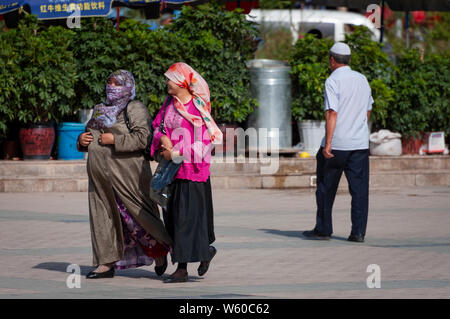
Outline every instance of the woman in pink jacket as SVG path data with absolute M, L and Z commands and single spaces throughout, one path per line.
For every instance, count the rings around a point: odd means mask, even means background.
M 209 113 L 211 109 L 209 87 L 205 80 L 193 69 L 185 63 L 174 63 L 165 74 L 168 94 L 172 96 L 159 112 L 153 123 L 154 135 L 151 150 L 152 155 L 159 151 L 167 159 L 171 159 L 182 163 L 173 183 L 173 194 L 164 215 L 165 225 L 174 242 L 173 248 L 171 252 L 172 262 L 178 263 L 177 270 L 164 282 L 183 282 L 188 280 L 187 263 L 192 262 L 201 262 L 197 272 L 200 276 L 204 275 L 208 269 L 211 260 L 216 253 L 216 249 L 211 245 L 215 240 L 213 221 L 213 208 L 210 178 L 210 164 L 212 144 L 220 144 L 222 140 L 222 134 Z M 165 134 L 160 129 L 163 113 Z

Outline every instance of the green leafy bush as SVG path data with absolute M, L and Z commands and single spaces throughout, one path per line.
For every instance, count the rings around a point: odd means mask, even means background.
M 74 87 L 76 95 L 75 102 L 77 109 L 88 109 L 99 103 L 105 99 L 105 89 L 107 76 L 123 66 L 121 62 L 124 49 L 119 43 L 120 37 L 120 33 L 116 31 L 111 22 L 102 18 L 81 19 L 81 28 L 74 28 L 74 38 L 69 49 L 73 52 L 78 79 Z
M 405 137 L 416 136 L 421 132 L 434 131 L 444 131 L 448 134 L 450 131 L 450 109 L 449 102 L 450 98 L 449 93 L 448 84 L 450 80 L 450 56 L 446 53 L 438 55 L 427 55 L 422 63 L 420 52 L 416 49 L 405 50 L 398 56 L 396 76 L 393 86 L 395 93 L 395 106 L 390 113 L 388 122 L 390 129 L 398 131 Z
M 180 16 L 169 29 L 169 31 L 187 39 L 193 46 L 185 60 L 198 70 L 209 84 L 211 92 L 212 114 L 216 121 L 225 123 L 242 122 L 251 114 L 256 106 L 256 101 L 250 97 L 250 80 L 249 73 L 246 68 L 245 61 L 252 58 L 253 40 L 256 36 L 257 32 L 252 23 L 247 21 L 244 16 L 239 10 L 232 12 L 226 11 L 218 4 L 214 2 L 205 5 L 201 5 L 196 8 L 185 6 Z
M 292 51 L 290 62 L 292 69 L 294 94 L 292 108 L 294 118 L 298 120 L 324 120 L 323 108 L 324 90 L 324 84 L 330 73 L 328 58 L 330 49 L 334 42 L 328 39 L 319 39 L 309 33 L 297 41 Z M 357 29 L 350 35 L 346 35 L 345 42 L 350 46 L 352 53 L 350 65 L 352 69 L 365 75 L 371 87 L 374 100 L 373 111 L 372 111 L 374 122 L 376 128 L 385 127 L 387 122 L 388 113 L 394 102 L 394 93 L 391 87 L 393 79 L 394 67 L 386 54 L 382 52 L 380 44 L 371 40 L 369 31 L 363 27 Z
M 19 58 L 19 53 L 14 48 L 11 33 L 0 33 L 0 43 L 2 44 L 0 50 L 0 84 L 1 88 L 0 101 L 0 138 L 6 136 L 7 130 L 7 124 L 14 119 L 15 115 L 14 111 L 19 103 L 19 89 L 15 80 L 15 75 L 20 72 L 20 68 L 16 62 Z
M 289 55 L 292 49 L 293 45 L 293 37 L 291 31 L 287 28 L 277 27 L 268 27 L 263 24 L 260 30 L 263 41 L 262 47 L 257 50 L 255 54 L 255 59 L 269 59 L 285 61 L 289 60 Z
M 299 39 L 294 46 L 289 61 L 291 69 L 293 93 L 292 104 L 292 115 L 297 120 L 324 120 L 323 102 L 324 96 L 324 84 L 329 74 L 328 57 L 330 48 L 334 43 L 328 39 L 319 39 L 311 34 L 305 34 L 304 37 Z
M 173 63 L 183 61 L 195 68 L 208 82 L 211 92 L 212 112 L 217 122 L 243 122 L 256 106 L 256 102 L 250 97 L 249 76 L 244 62 L 252 55 L 252 40 L 257 32 L 241 13 L 224 11 L 216 2 L 196 7 L 184 7 L 180 16 L 172 26 L 154 31 L 149 30 L 147 25 L 131 20 L 121 21 L 121 30 L 117 31 L 110 20 L 102 18 L 81 19 L 81 28 L 70 30 L 60 27 L 43 27 L 31 14 L 21 23 L 19 28 L 0 33 L 0 64 L 2 68 L 0 79 L 4 85 L 0 93 L 0 132 L 4 132 L 8 122 L 18 119 L 23 123 L 34 123 L 51 120 L 60 121 L 74 115 L 78 109 L 90 108 L 105 99 L 106 77 L 116 69 L 128 69 L 136 78 L 136 99 L 142 100 L 154 116 L 167 94 L 164 73 Z
M 61 27 L 42 28 L 34 16 L 28 15 L 20 23 L 18 28 L 5 32 L 0 33 L 0 39 L 2 46 L 2 63 L 7 65 L 6 70 L 9 78 L 6 82 L 7 90 L 2 90 L 0 97 L 0 102 L 6 103 L 2 107 L 3 113 L 14 114 L 13 118 L 9 115 L 9 120 L 15 119 L 22 123 L 41 123 L 51 121 L 57 121 L 66 115 L 73 112 L 73 100 L 75 96 L 74 86 L 77 79 L 73 54 L 68 48 L 73 38 L 73 32 Z M 4 111 L 5 105 L 8 107 L 8 112 Z
M 242 122 L 254 110 L 255 102 L 251 99 L 249 91 L 249 77 L 245 65 L 245 60 L 250 57 L 252 48 L 249 40 L 256 32 L 241 13 L 224 11 L 218 4 L 211 3 L 194 8 L 184 7 L 179 18 L 169 27 L 152 31 L 144 24 L 130 19 L 121 23 L 120 31 L 116 31 L 110 22 L 104 19 L 83 20 L 81 29 L 75 31 L 76 35 L 72 47 L 75 57 L 79 80 L 76 85 L 77 96 L 76 101 L 80 108 L 90 108 L 104 99 L 105 80 L 109 73 L 119 68 L 126 69 L 133 73 L 136 81 L 136 98 L 144 102 L 152 115 L 156 114 L 167 94 L 164 73 L 173 63 L 182 61 L 188 63 L 204 77 L 210 86 L 211 93 L 212 113 L 217 122 Z
M 366 76 L 372 91 L 372 95 L 374 99 L 373 109 L 371 113 L 371 117 L 374 121 L 374 129 L 386 128 L 387 123 L 387 116 L 394 103 L 394 92 L 391 87 L 393 83 L 394 66 L 388 56 L 381 50 L 382 46 L 380 43 L 371 40 L 371 35 L 369 30 L 364 27 L 357 27 L 352 34 L 345 36 L 345 41 L 350 47 L 352 51 L 352 55 L 350 65 L 352 69 L 361 73 Z
M 426 92 L 428 96 L 428 101 L 427 114 L 428 124 L 427 131 L 444 131 L 448 135 L 450 132 L 450 91 L 449 87 L 450 79 L 450 54 L 448 51 L 440 54 L 432 54 L 425 56 L 423 67 L 423 72 L 427 79 Z

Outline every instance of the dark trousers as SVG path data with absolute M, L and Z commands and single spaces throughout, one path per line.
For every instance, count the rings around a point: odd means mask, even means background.
M 343 171 L 347 179 L 351 196 L 351 218 L 352 226 L 351 235 L 365 236 L 368 214 L 369 182 L 369 150 L 340 151 L 336 149 L 332 151 L 334 157 L 330 159 L 326 159 L 323 155 L 321 147 L 317 154 L 317 188 L 316 193 L 317 211 L 315 231 L 320 234 L 328 236 L 333 233 L 332 222 L 332 209 L 335 197 Z

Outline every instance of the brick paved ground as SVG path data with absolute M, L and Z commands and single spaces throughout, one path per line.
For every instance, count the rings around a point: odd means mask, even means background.
M 153 266 L 116 272 L 116 278 L 88 282 L 82 275 L 81 288 L 68 289 L 66 267 L 72 263 L 80 265 L 83 276 L 91 269 L 91 256 L 87 193 L 48 193 L 0 194 L 0 298 L 265 298 L 450 298 L 450 187 L 422 188 L 372 190 L 366 242 L 362 244 L 346 242 L 350 230 L 349 195 L 345 193 L 338 194 L 334 211 L 334 238 L 330 241 L 314 241 L 305 239 L 300 233 L 313 227 L 315 218 L 315 198 L 313 192 L 296 190 L 215 190 L 214 194 L 217 255 L 204 279 L 195 275 L 198 264 L 189 264 L 190 281 L 182 284 L 165 284 L 153 273 Z M 381 289 L 367 289 L 366 280 L 369 275 L 366 270 L 371 263 L 381 267 Z M 175 266 L 170 264 L 167 273 L 174 272 Z

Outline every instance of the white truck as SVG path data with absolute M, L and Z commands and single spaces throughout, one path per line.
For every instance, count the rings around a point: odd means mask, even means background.
M 332 10 L 293 9 L 291 10 L 271 10 L 253 9 L 250 13 L 246 15 L 246 19 L 269 28 L 284 28 L 289 29 L 292 33 L 293 38 L 295 43 L 302 33 L 309 33 L 314 34 L 320 38 L 329 38 L 335 41 L 344 41 L 346 33 L 350 33 L 354 27 L 362 25 L 367 27 L 372 32 L 372 40 L 379 41 L 380 33 L 373 22 L 363 15 L 357 13 Z

